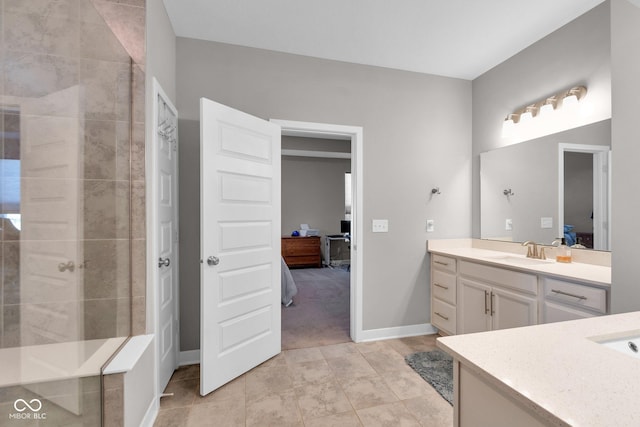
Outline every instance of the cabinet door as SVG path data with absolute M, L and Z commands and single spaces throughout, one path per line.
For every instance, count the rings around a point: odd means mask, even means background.
M 534 297 L 527 296 L 498 288 L 491 289 L 492 327 L 493 330 L 533 325 L 537 324 L 537 299 Z
M 489 300 L 491 289 L 489 286 L 464 278 L 460 278 L 458 284 L 457 326 L 457 333 L 460 334 L 486 331 L 490 330 L 491 322 Z

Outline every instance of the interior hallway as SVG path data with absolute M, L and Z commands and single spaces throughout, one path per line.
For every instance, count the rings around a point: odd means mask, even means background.
M 194 365 L 178 369 L 170 381 L 165 393 L 174 393 L 173 397 L 162 398 L 160 411 L 155 423 L 155 427 L 194 426 L 322 426 L 452 426 L 453 409 L 438 393 L 405 363 L 404 356 L 419 351 L 428 351 L 435 348 L 436 335 L 423 336 L 357 344 L 353 342 L 284 351 L 280 354 L 205 397 L 199 396 L 199 365 Z

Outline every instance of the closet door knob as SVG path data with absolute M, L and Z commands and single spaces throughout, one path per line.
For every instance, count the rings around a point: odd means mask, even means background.
M 220 261 L 218 257 L 213 256 L 209 256 L 207 259 L 207 263 L 209 266 L 213 266 L 218 265 Z
M 164 266 L 166 267 L 170 266 L 170 259 L 168 258 L 164 258 L 160 257 L 158 263 L 158 265 L 160 268 Z

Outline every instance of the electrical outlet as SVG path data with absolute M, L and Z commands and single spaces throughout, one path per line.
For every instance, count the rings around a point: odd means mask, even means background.
M 372 232 L 377 233 L 384 232 L 388 232 L 388 221 L 389 220 L 385 219 L 374 220 L 376 219 L 372 220 Z
M 512 229 L 513 224 L 512 223 L 512 219 L 506 219 L 505 224 L 505 230 L 507 231 L 511 231 Z
M 544 229 L 549 229 L 553 228 L 553 218 L 551 217 L 541 217 L 541 228 Z
M 426 222 L 426 230 L 427 232 L 431 232 L 435 231 L 435 221 L 432 219 L 428 219 Z

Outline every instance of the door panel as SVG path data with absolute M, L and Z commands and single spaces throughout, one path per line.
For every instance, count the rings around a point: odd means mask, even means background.
M 206 99 L 201 99 L 201 256 L 202 260 L 201 283 L 201 395 L 207 394 L 280 352 L 280 127 L 244 113 Z
M 493 288 L 492 293 L 494 314 L 493 317 L 493 330 L 518 327 L 533 325 L 537 324 L 537 298 L 531 297 L 496 288 Z
M 488 301 L 488 296 L 491 290 L 489 286 L 466 279 L 460 279 L 458 291 L 459 304 L 457 310 L 457 333 L 459 334 L 488 331 L 491 327 L 490 301 Z

